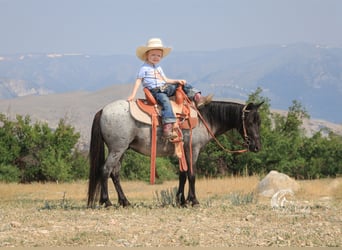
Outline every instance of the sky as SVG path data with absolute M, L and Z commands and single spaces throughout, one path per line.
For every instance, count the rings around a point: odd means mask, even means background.
M 338 0 L 0 0 L 0 55 L 22 53 L 74 53 L 108 55 L 119 54 L 125 54 L 134 55 L 137 47 L 146 43 L 149 38 L 158 37 L 162 39 L 165 46 L 169 46 L 178 51 L 209 51 L 227 48 L 237 48 L 273 44 L 310 43 L 328 45 L 334 47 L 342 47 L 342 1 Z

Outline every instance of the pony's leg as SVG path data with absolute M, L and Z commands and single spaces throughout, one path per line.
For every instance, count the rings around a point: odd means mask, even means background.
M 103 173 L 101 177 L 101 187 L 100 198 L 99 202 L 101 206 L 102 205 L 104 204 L 106 208 L 107 207 L 112 206 L 112 204 L 110 200 L 109 201 L 108 188 L 108 174 Z
M 184 192 L 185 185 L 187 177 L 187 172 L 185 172 L 181 171 L 179 174 L 179 185 L 178 190 L 176 195 L 176 199 L 177 203 L 181 206 L 185 206 L 186 204 L 186 202 Z
M 187 201 L 189 201 L 192 205 L 193 206 L 199 205 L 199 203 L 196 197 L 195 188 L 195 182 L 196 178 L 195 174 L 190 174 L 192 173 L 188 172 L 189 188 L 188 194 Z
M 109 199 L 108 190 L 108 180 L 109 176 L 111 176 L 113 171 L 119 172 L 120 166 L 121 166 L 119 161 L 123 153 L 124 152 L 110 152 L 103 167 L 101 175 L 101 183 L 100 204 L 101 205 L 105 204 L 105 208 L 106 207 L 113 205 Z
M 197 148 L 195 149 L 193 149 L 192 156 L 192 167 L 189 167 L 187 172 L 188 179 L 189 183 L 189 187 L 187 201 L 192 204 L 192 206 L 200 205 L 196 197 L 195 187 L 196 175 L 196 164 L 198 157 L 199 153 L 199 149 Z M 188 149 L 186 152 L 186 157 L 188 165 L 189 166 L 190 166 L 190 154 Z
M 118 203 L 124 207 L 129 206 L 130 204 L 125 195 L 123 191 L 120 183 L 119 172 L 112 172 L 111 175 L 110 175 L 115 187 L 116 191 L 117 191 L 118 199 Z

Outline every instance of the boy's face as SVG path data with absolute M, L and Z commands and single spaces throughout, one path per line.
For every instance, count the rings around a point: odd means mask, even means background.
M 152 49 L 154 50 L 149 50 L 146 55 L 147 61 L 152 64 L 158 64 L 162 58 L 163 54 L 163 51 L 158 49 Z

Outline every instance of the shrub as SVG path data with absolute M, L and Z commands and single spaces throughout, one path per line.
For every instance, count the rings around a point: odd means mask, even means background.
M 56 129 L 49 128 L 47 123 L 41 123 L 37 122 L 31 126 L 31 121 L 29 116 L 23 117 L 18 115 L 15 121 L 11 121 L 4 115 L 0 113 L 0 163 L 2 166 L 2 180 L 6 176 L 6 181 L 19 181 L 25 183 L 36 181 L 68 181 L 87 176 L 86 158 L 75 150 L 75 147 L 81 134 L 75 132 L 74 127 L 67 125 L 63 119 L 61 119 Z M 13 166 L 14 170 L 7 166 Z
M 3 182 L 18 182 L 19 180 L 20 172 L 16 167 L 12 165 L 8 165 L 0 164 L 0 181 Z
M 134 180 L 140 180 L 144 181 L 149 182 L 150 178 L 150 157 L 142 155 L 131 150 L 128 150 L 125 154 L 122 164 L 122 168 L 120 174 L 123 179 Z M 156 160 L 156 169 L 158 176 L 156 180 L 157 183 L 160 183 L 166 180 L 169 180 L 177 178 L 176 172 L 176 168 L 171 162 L 169 158 L 159 158 L 159 156 Z

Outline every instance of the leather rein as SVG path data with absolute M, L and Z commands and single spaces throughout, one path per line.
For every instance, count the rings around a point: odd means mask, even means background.
M 205 126 L 208 132 L 215 141 L 220 148 L 226 152 L 231 153 L 243 153 L 248 152 L 249 139 L 245 123 L 246 113 L 251 112 L 245 108 L 247 108 L 247 105 L 244 106 L 242 110 L 242 122 L 244 141 L 243 146 L 244 144 L 246 148 L 245 149 L 235 150 L 230 150 L 224 147 L 218 140 L 203 117 L 195 105 L 193 105 L 190 99 L 184 94 L 184 96 L 190 105 L 192 105 Z

